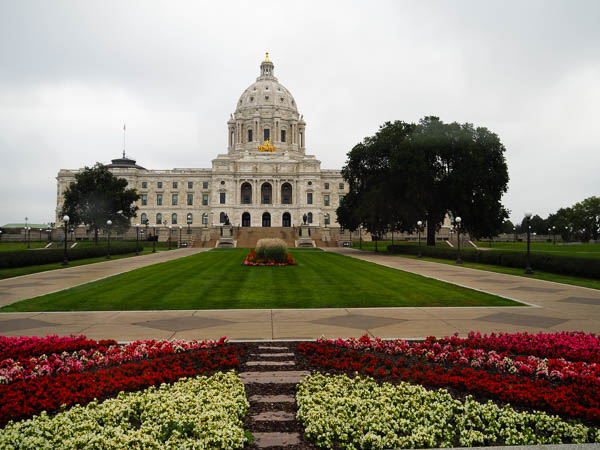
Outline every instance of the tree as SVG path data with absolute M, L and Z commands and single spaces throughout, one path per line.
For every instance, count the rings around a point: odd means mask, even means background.
M 504 155 L 505 149 L 497 135 L 484 128 L 474 128 L 472 124 L 444 123 L 436 117 L 425 117 L 416 125 L 399 121 L 385 123 L 374 136 L 366 138 L 349 152 L 347 163 L 341 171 L 356 199 L 353 204 L 369 232 L 378 233 L 385 229 L 392 229 L 400 231 L 413 231 L 419 219 L 427 222 L 427 245 L 435 245 L 435 233 L 440 227 L 446 215 L 462 217 L 462 229 L 477 238 L 493 236 L 501 232 L 503 220 L 509 216 L 500 201 L 507 189 L 508 172 Z
M 504 221 L 502 227 L 502 233 L 509 234 L 514 234 L 515 230 L 512 229 L 516 226 L 508 219 Z
M 115 177 L 106 166 L 99 163 L 90 168 L 86 166 L 83 171 L 75 175 L 75 183 L 71 184 L 64 192 L 64 201 L 60 216 L 69 215 L 71 225 L 85 224 L 94 230 L 95 242 L 98 243 L 98 231 L 107 229 L 107 219 L 112 221 L 112 229 L 118 231 L 126 231 L 130 225 L 130 219 L 136 216 L 138 208 L 134 203 L 140 198 L 135 189 L 127 189 L 127 180 Z

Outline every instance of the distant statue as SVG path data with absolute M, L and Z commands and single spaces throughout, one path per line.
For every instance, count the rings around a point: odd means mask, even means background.
M 230 225 L 230 221 L 228 216 L 229 215 L 225 214 L 224 219 L 224 225 Z
M 307 220 L 307 216 L 305 213 L 303 216 L 303 222 L 306 226 Z

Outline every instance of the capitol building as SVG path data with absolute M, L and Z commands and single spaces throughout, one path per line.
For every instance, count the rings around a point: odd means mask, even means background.
M 216 156 L 210 168 L 178 168 L 167 170 L 148 170 L 123 154 L 122 158 L 114 159 L 108 166 L 115 176 L 125 179 L 140 195 L 138 217 L 133 221 L 158 234 L 161 241 L 168 238 L 169 228 L 179 236 L 182 228 L 185 240 L 210 245 L 217 240 L 218 229 L 228 219 L 235 229 L 239 240 L 251 239 L 253 229 L 255 238 L 266 236 L 280 236 L 289 241 L 294 240 L 292 229 L 302 224 L 304 215 L 316 241 L 337 241 L 343 233 L 336 221 L 336 209 L 348 188 L 339 171 L 321 169 L 321 162 L 313 155 L 306 154 L 306 124 L 291 93 L 276 78 L 273 63 L 266 54 L 256 81 L 243 91 L 227 123 L 227 152 Z M 56 222 L 61 223 L 60 214 L 64 191 L 80 170 L 60 170 L 57 177 L 57 195 Z M 85 238 L 86 229 L 76 231 L 78 237 Z M 245 246 L 254 242 L 243 242 Z

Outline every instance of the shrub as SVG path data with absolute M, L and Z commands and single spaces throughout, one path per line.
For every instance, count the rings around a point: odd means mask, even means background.
M 282 263 L 286 262 L 287 254 L 287 248 L 286 243 L 281 239 L 273 238 L 266 238 L 258 240 L 256 247 L 256 254 L 257 258 L 263 258 L 266 260 L 272 260 L 277 263 Z
M 55 263 L 63 261 L 64 255 L 64 248 L 55 248 L 53 249 L 24 250 L 0 252 L 0 269 Z M 74 260 L 106 256 L 107 254 L 107 245 L 99 245 L 95 246 L 78 247 L 71 249 L 67 249 L 67 255 L 69 260 Z M 131 242 L 111 244 L 110 253 L 114 255 L 132 253 L 136 252 L 136 242 Z M 143 248 L 141 244 L 139 248 Z
M 600 278 L 600 259 L 578 257 L 532 252 L 530 256 L 532 268 L 552 273 L 593 278 Z M 477 250 L 468 248 L 461 252 L 461 256 L 464 261 L 524 269 L 527 265 L 527 256 L 525 252 L 494 250 Z M 444 259 L 457 259 L 457 249 L 445 247 L 433 247 L 421 246 L 421 252 L 423 256 Z M 398 244 L 388 246 L 388 252 L 395 254 L 418 254 L 419 246 Z

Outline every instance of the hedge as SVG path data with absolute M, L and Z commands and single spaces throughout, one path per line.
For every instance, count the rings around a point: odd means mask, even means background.
M 53 248 L 51 249 L 23 250 L 0 252 L 0 268 L 11 268 L 54 263 L 63 261 L 64 257 L 64 248 Z M 67 249 L 67 254 L 69 261 L 74 260 L 99 257 L 107 255 L 107 244 L 102 245 Z M 136 242 L 131 243 L 116 243 L 111 246 L 110 251 L 111 255 L 134 253 L 136 250 Z M 140 250 L 143 246 L 140 242 Z
M 600 259 L 568 256 L 537 252 L 530 252 L 531 268 L 552 273 L 593 278 L 600 279 Z M 527 265 L 527 256 L 525 252 L 494 250 L 485 250 L 465 249 L 460 253 L 463 261 L 524 269 Z M 421 252 L 423 256 L 444 259 L 455 260 L 457 256 L 457 249 L 445 247 L 435 247 L 421 246 Z M 388 245 L 388 253 L 399 254 L 418 254 L 420 247 L 413 245 L 400 245 Z

